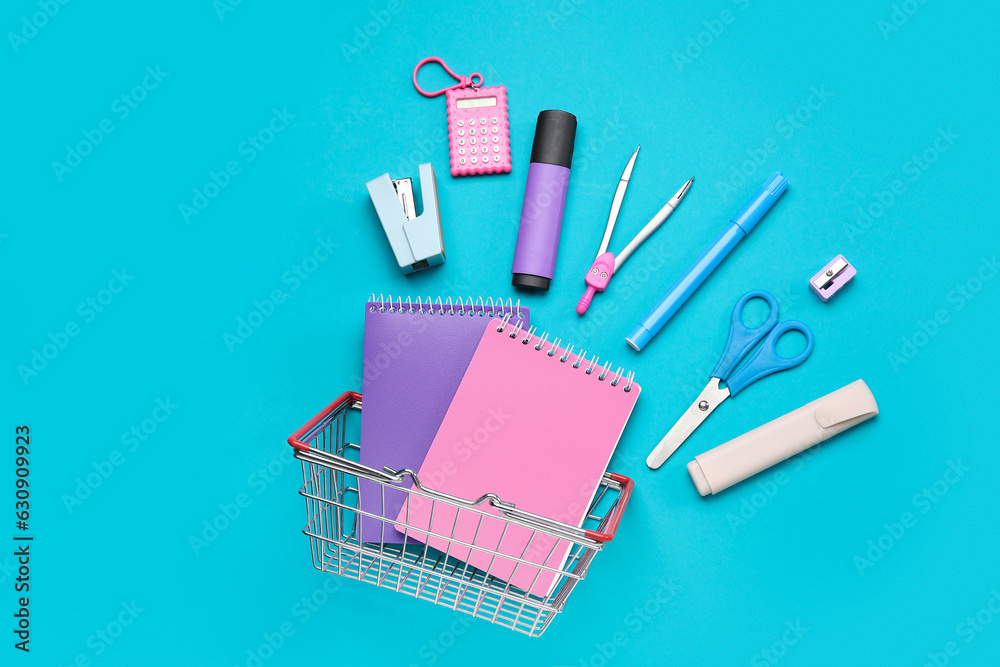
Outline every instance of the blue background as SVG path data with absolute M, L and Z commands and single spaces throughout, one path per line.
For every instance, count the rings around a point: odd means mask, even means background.
M 995 371 L 1000 235 L 993 214 L 997 151 L 997 5 L 985 3 L 893 3 L 638 2 L 621 4 L 548 0 L 515 6 L 246 1 L 226 8 L 209 0 L 161 4 L 69 2 L 46 20 L 37 2 L 16 0 L 1 11 L 5 136 L 0 262 L 3 313 L 4 515 L 12 526 L 14 426 L 32 428 L 32 653 L 22 655 L 4 628 L 4 664 L 241 665 L 285 622 L 295 631 L 265 664 L 374 660 L 395 664 L 774 664 L 925 664 L 993 664 L 1000 653 L 1000 619 L 961 625 L 1000 599 Z M 360 375 L 363 305 L 369 294 L 515 297 L 509 273 L 536 113 L 545 108 L 569 109 L 580 121 L 557 273 L 550 293 L 521 295 L 539 326 L 635 370 L 644 391 L 611 467 L 636 479 L 637 489 L 619 532 L 542 638 L 531 639 L 398 594 L 349 581 L 304 620 L 294 607 L 330 577 L 310 567 L 298 468 L 284 439 Z M 699 392 L 725 342 L 727 317 L 738 296 L 755 287 L 776 293 L 784 317 L 806 321 L 816 333 L 815 353 L 802 367 L 763 380 L 723 406 L 660 471 L 645 468 L 645 455 Z M 692 457 L 860 377 L 880 402 L 881 415 L 818 449 L 714 498 L 698 497 L 684 467 Z M 444 101 L 419 96 L 409 82 L 413 65 L 428 54 L 508 88 L 514 170 L 509 176 L 450 178 Z M 396 267 L 363 185 L 381 173 L 416 176 L 416 164 L 427 160 L 437 169 L 448 258 L 446 265 L 405 279 Z M 792 182 L 781 201 L 640 356 L 625 346 L 626 332 L 775 169 Z M 642 147 L 611 247 L 618 250 L 689 176 L 697 176 L 688 198 L 581 320 L 574 312 L 622 167 L 639 143 Z M 809 292 L 807 280 L 840 252 L 858 267 L 858 278 L 826 305 Z M 227 344 L 225 336 L 276 290 L 288 296 L 243 342 Z M 179 211 L 231 160 L 240 171 L 188 222 Z M 114 128 L 69 173 L 53 167 L 104 120 Z M 196 548 L 190 540 L 239 496 L 250 501 L 216 538 Z M 295 116 L 252 161 L 242 143 L 269 124 L 276 109 Z M 153 416 L 159 398 L 178 407 L 134 449 L 121 437 Z M 36 374 L 25 373 L 34 356 L 71 323 L 80 329 Z M 0 559 L 0 607 L 9 625 L 15 599 L 10 557 Z M 293 273 L 327 237 L 336 252 L 298 283 Z M 99 313 L 86 307 L 122 269 L 131 279 Z M 137 618 L 109 645 L 95 634 L 115 622 L 125 604 Z M 125 118 L 120 98 L 142 84 L 148 68 L 161 68 Z M 113 456 L 120 464 L 95 488 L 77 487 Z M 889 549 L 868 564 L 858 562 L 881 540 Z M 427 71 L 425 87 L 447 83 L 444 73 Z M 908 511 L 913 519 L 901 536 L 893 525 Z

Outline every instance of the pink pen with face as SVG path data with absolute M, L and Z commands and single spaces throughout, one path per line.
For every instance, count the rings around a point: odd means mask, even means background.
M 617 256 L 607 250 L 614 227 L 639 149 L 637 148 L 625 168 L 614 196 L 608 222 L 597 257 L 585 276 L 587 287 L 576 308 L 578 314 L 583 315 L 589 307 L 595 294 L 606 289 L 612 277 L 621 267 L 628 258 L 672 213 L 689 190 L 694 178 L 689 179 Z

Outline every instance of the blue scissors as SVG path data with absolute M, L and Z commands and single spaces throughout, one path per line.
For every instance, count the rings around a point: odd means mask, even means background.
M 797 366 L 810 356 L 813 348 L 813 334 L 806 325 L 797 321 L 778 322 L 779 310 L 777 299 L 768 291 L 756 290 L 747 293 L 740 298 L 733 310 L 728 339 L 723 353 L 711 375 L 711 379 L 699 396 L 647 457 L 647 466 L 652 469 L 659 468 L 712 412 L 728 397 L 734 396 L 754 382 L 770 374 Z M 769 306 L 768 317 L 762 325 L 751 329 L 743 323 L 742 315 L 745 304 L 753 298 L 763 299 Z M 796 356 L 789 358 L 778 355 L 776 348 L 778 340 L 789 331 L 799 331 L 806 337 L 806 348 Z M 760 341 L 764 341 L 739 369 L 735 369 L 753 347 Z M 720 382 L 725 382 L 726 386 L 720 389 Z

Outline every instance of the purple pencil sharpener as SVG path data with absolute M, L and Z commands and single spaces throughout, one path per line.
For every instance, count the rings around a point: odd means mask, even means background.
M 512 286 L 547 291 L 554 273 L 574 145 L 577 120 L 573 114 L 558 110 L 544 110 L 538 114 L 512 268 Z
M 840 254 L 810 280 L 810 289 L 825 303 L 855 276 L 858 271 L 841 255 Z

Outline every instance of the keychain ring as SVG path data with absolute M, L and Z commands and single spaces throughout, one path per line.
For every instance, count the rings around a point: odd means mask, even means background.
M 437 57 L 429 57 L 420 61 L 416 66 L 413 72 L 413 82 L 414 86 L 418 92 L 426 97 L 433 97 L 441 95 L 448 90 L 460 88 L 471 87 L 475 90 L 482 86 L 484 79 L 480 73 L 475 72 L 468 76 L 461 76 L 457 74 L 446 65 L 443 60 Z M 417 81 L 417 74 L 421 67 L 432 62 L 440 64 L 446 72 L 458 81 L 458 83 L 441 89 L 437 91 L 427 92 L 420 87 Z M 473 81 L 477 76 L 479 80 L 478 84 Z

